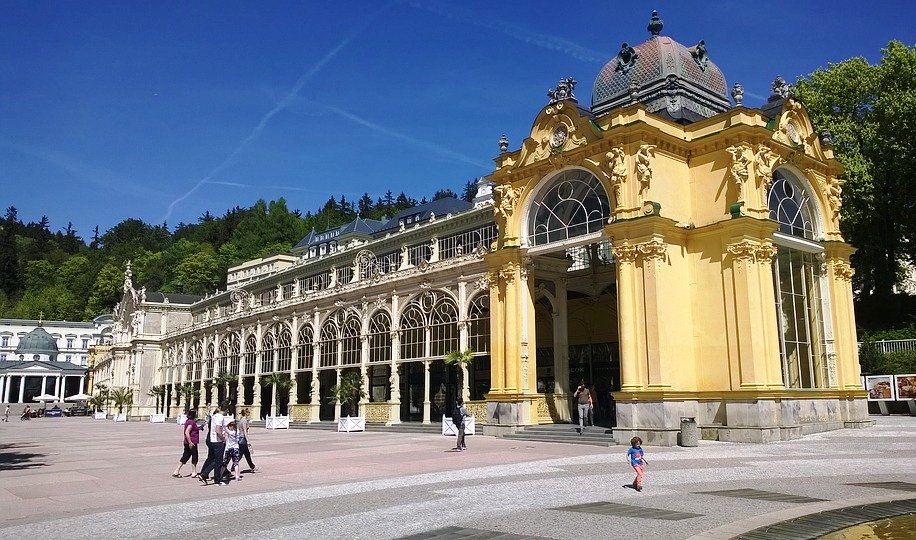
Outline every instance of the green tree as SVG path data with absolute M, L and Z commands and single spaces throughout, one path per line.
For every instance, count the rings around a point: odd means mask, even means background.
M 203 294 L 214 291 L 225 281 L 220 272 L 220 264 L 211 246 L 206 246 L 204 249 L 186 257 L 176 267 L 173 280 L 176 287 L 178 282 L 183 283 L 184 291 L 191 294 Z
M 341 415 L 359 416 L 358 405 L 358 401 L 367 395 L 363 387 L 363 376 L 357 371 L 350 370 L 341 373 L 339 383 L 332 386 L 328 391 L 328 400 L 333 403 L 340 403 L 342 409 Z
M 279 411 L 288 414 L 287 410 L 289 398 L 288 394 L 293 382 L 288 373 L 273 373 L 261 377 L 261 382 L 262 386 L 271 388 L 272 394 L 272 398 L 271 402 L 272 408 L 272 415 L 277 415 Z M 281 402 L 285 405 L 280 406 Z
M 867 295 L 888 296 L 901 278 L 901 261 L 916 263 L 916 184 L 912 181 L 916 173 L 916 83 L 916 49 L 893 40 L 882 52 L 881 62 L 873 65 L 860 57 L 829 65 L 798 81 L 793 93 L 803 102 L 818 129 L 827 129 L 835 136 L 835 152 L 845 168 L 841 230 L 847 241 L 858 249 L 851 259 L 856 269 L 855 283 Z
M 0 289 L 8 298 L 18 293 L 22 285 L 19 263 L 19 252 L 16 240 L 15 233 L 16 223 L 8 219 L 0 221 Z M 12 209 L 12 215 L 15 216 L 15 208 L 11 206 L 7 213 L 9 216 Z
M 88 319 L 111 311 L 116 303 L 121 300 L 124 269 L 112 262 L 103 265 L 98 273 L 90 290 L 88 301 L 83 315 Z
M 125 407 L 129 410 L 133 403 L 133 391 L 126 387 L 116 387 L 111 390 L 111 399 L 114 405 L 118 410 L 119 414 L 124 412 Z
M 448 365 L 452 365 L 456 366 L 458 375 L 458 386 L 460 394 L 463 398 L 467 396 L 468 392 L 466 391 L 464 377 L 464 371 L 470 366 L 474 359 L 474 352 L 471 350 L 462 351 L 454 350 L 446 354 L 443 361 Z

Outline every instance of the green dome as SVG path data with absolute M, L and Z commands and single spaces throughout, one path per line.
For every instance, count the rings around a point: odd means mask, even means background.
M 33 355 L 45 355 L 56 356 L 59 352 L 55 338 L 50 335 L 45 329 L 39 326 L 27 334 L 20 340 L 14 354 L 23 354 L 28 360 Z

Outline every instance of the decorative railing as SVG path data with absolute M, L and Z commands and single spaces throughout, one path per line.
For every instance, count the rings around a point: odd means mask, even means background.
M 916 350 L 916 339 L 903 339 L 901 340 L 883 340 L 871 342 L 880 353 L 890 353 L 913 350 Z M 859 341 L 858 345 L 860 352 L 864 342 L 860 342 Z

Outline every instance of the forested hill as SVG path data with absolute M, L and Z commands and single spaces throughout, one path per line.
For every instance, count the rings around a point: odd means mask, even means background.
M 102 234 L 97 228 L 85 239 L 69 224 L 64 229 L 52 233 L 50 219 L 45 215 L 37 222 L 23 223 L 14 206 L 8 207 L 0 224 L 0 317 L 37 319 L 41 313 L 45 319 L 70 320 L 87 320 L 111 310 L 120 297 L 126 260 L 131 260 L 136 282 L 150 290 L 203 294 L 225 286 L 227 268 L 254 258 L 288 251 L 313 229 L 324 230 L 344 224 L 358 217 L 378 219 L 426 202 L 425 197 L 419 201 L 402 193 L 395 198 L 390 191 L 373 201 L 367 193 L 355 202 L 333 196 L 317 211 L 304 213 L 289 209 L 284 199 L 267 202 L 260 200 L 248 208 L 234 207 L 218 217 L 207 211 L 194 224 L 179 223 L 173 230 L 166 224 L 155 225 L 129 217 Z M 472 200 L 477 184 L 470 180 L 464 188 L 463 199 Z M 447 189 L 436 192 L 432 199 L 458 195 Z

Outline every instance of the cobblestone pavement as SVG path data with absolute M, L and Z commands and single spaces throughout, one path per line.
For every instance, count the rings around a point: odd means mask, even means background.
M 194 479 L 170 477 L 180 453 L 180 428 L 174 424 L 118 423 L 69 418 L 0 423 L 0 538 L 330 538 L 456 538 L 476 532 L 479 538 L 729 538 L 771 523 L 850 505 L 916 499 L 916 417 L 876 417 L 876 427 L 860 430 L 841 430 L 773 444 L 757 445 L 702 441 L 698 448 L 647 448 L 646 489 L 641 493 L 625 487 L 634 476 L 624 457 L 625 446 L 608 448 L 508 440 L 479 436 L 469 437 L 469 452 L 452 452 L 454 439 L 435 435 L 373 432 L 341 434 L 318 430 L 267 431 L 259 428 L 253 435 L 254 459 L 263 470 L 225 486 L 203 486 Z

